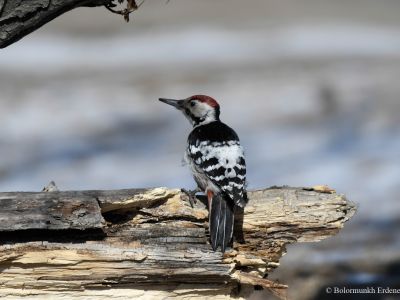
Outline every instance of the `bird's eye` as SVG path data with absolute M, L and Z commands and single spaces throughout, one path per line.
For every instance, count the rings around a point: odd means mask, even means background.
M 190 103 L 191 107 L 194 107 L 196 103 L 194 102 L 196 101 L 191 101 Z

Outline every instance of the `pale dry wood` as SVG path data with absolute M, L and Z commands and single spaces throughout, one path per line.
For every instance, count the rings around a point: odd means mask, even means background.
M 217 294 L 222 300 L 238 293 L 240 283 L 263 286 L 270 289 L 281 298 L 285 298 L 285 286 L 270 282 L 263 278 L 278 266 L 280 257 L 285 253 L 285 245 L 296 242 L 314 242 L 336 234 L 356 211 L 355 205 L 330 189 L 309 189 L 284 187 L 249 192 L 249 203 L 243 212 L 238 212 L 236 216 L 235 234 L 236 238 L 232 249 L 223 255 L 219 252 L 213 252 L 208 242 L 207 227 L 208 212 L 200 200 L 193 209 L 186 201 L 182 201 L 180 191 L 162 188 L 133 190 L 30 193 L 35 204 L 42 196 L 45 203 L 51 197 L 55 202 L 66 203 L 66 199 L 72 202 L 82 200 L 85 204 L 90 198 L 98 204 L 106 223 L 102 223 L 102 235 L 93 235 L 86 230 L 73 231 L 73 236 L 66 231 L 51 227 L 40 233 L 34 232 L 24 236 L 19 229 L 14 233 L 23 237 L 17 241 L 9 234 L 0 234 L 2 245 L 0 249 L 0 296 L 35 297 L 54 295 L 62 295 L 68 298 L 105 299 L 112 295 L 116 298 L 163 299 L 167 297 L 182 298 L 216 299 Z M 29 193 L 0 193 L 0 208 L 4 204 L 2 199 L 23 197 L 24 201 L 29 202 Z

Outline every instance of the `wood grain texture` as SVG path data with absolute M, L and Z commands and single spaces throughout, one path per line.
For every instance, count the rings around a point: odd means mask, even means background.
M 167 297 L 209 299 L 225 299 L 238 294 L 240 284 L 261 285 L 284 298 L 284 286 L 272 283 L 263 278 L 279 265 L 279 259 L 285 252 L 285 245 L 296 242 L 315 242 L 336 234 L 356 211 L 356 206 L 343 196 L 332 191 L 284 187 L 249 192 L 249 202 L 244 211 L 236 213 L 235 238 L 234 247 L 224 254 L 212 251 L 208 241 L 207 223 L 208 211 L 200 200 L 193 209 L 182 198 L 180 191 L 162 188 L 133 190 L 31 193 L 38 202 L 41 196 L 46 203 L 50 197 L 54 202 L 67 203 L 66 199 L 76 204 L 81 199 L 85 204 L 90 199 L 99 205 L 99 218 L 104 217 L 107 223 L 102 223 L 104 236 L 99 239 L 91 239 L 71 241 L 71 237 L 63 241 L 59 230 L 46 229 L 61 236 L 57 241 L 39 236 L 36 240 L 34 234 L 25 240 L 17 242 L 6 240 L 1 241 L 0 252 L 0 296 L 36 297 L 56 295 L 62 295 L 67 298 L 104 299 L 114 294 L 116 298 L 163 299 Z M 0 193 L 0 205 L 13 194 L 15 202 L 21 194 L 29 202 L 29 193 Z M 16 225 L 15 235 L 23 232 Z M 62 230 L 67 235 L 69 230 Z
M 65 192 L 61 192 L 51 193 L 42 192 L 38 193 L 0 193 L 0 232 L 8 231 L 44 229 L 49 230 L 76 229 L 83 230 L 101 228 L 104 226 L 104 221 L 98 204 L 95 198 L 84 195 L 77 197 L 77 193 Z

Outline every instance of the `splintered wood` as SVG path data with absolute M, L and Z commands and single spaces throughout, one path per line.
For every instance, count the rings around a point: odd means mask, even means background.
M 0 193 L 0 297 L 13 299 L 25 297 L 30 299 L 57 296 L 67 298 L 98 299 L 125 299 L 134 297 L 138 299 L 190 298 L 197 299 L 228 299 L 232 296 L 240 297 L 239 284 L 259 286 L 269 289 L 280 298 L 285 298 L 285 285 L 269 281 L 265 277 L 279 265 L 279 259 L 285 252 L 285 245 L 296 242 L 315 242 L 336 234 L 356 211 L 355 205 L 332 190 L 328 193 L 324 190 L 308 188 L 285 188 L 267 189 L 249 192 L 249 203 L 244 210 L 236 212 L 235 239 L 232 249 L 223 254 L 212 250 L 208 242 L 208 211 L 200 200 L 192 209 L 187 201 L 182 200 L 180 191 L 163 188 L 104 191 L 79 191 L 28 193 Z

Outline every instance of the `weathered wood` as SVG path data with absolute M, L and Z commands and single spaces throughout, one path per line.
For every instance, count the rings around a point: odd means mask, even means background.
M 56 241 L 32 235 L 22 242 L 17 243 L 4 239 L 0 248 L 0 296 L 35 296 L 57 295 L 98 299 L 109 298 L 111 293 L 126 298 L 130 297 L 159 299 L 167 297 L 197 297 L 204 299 L 209 296 L 216 300 L 216 295 L 226 299 L 236 291 L 239 283 L 258 285 L 271 289 L 280 296 L 284 298 L 284 286 L 263 279 L 267 274 L 278 266 L 280 257 L 285 253 L 285 245 L 296 242 L 314 242 L 336 234 L 357 209 L 345 197 L 330 190 L 319 189 L 289 188 L 284 187 L 249 192 L 249 203 L 243 212 L 238 212 L 236 216 L 235 232 L 236 239 L 231 250 L 223 255 L 219 252 L 213 252 L 208 242 L 207 229 L 207 210 L 200 200 L 193 209 L 186 201 L 182 201 L 180 191 L 162 188 L 142 190 L 94 191 L 35 193 L 0 193 L 0 207 L 5 199 L 22 197 L 26 203 L 32 198 L 37 205 L 41 196 L 45 203 L 51 199 L 66 204 L 66 199 L 75 203 L 81 201 L 85 203 L 90 199 L 100 206 L 106 223 L 103 228 L 104 236 L 100 239 L 89 239 L 71 243 L 70 237 L 63 242 L 62 236 Z M 50 227 L 48 233 L 54 229 Z
M 28 34 L 39 28 L 43 25 L 64 13 L 75 8 L 85 6 L 99 6 L 109 4 L 111 0 L 31 0 L 27 1 L 23 0 L 0 0 L 0 48 L 3 48 L 17 41 Z
M 48 230 L 77 229 L 81 230 L 103 228 L 104 222 L 99 206 L 95 198 L 83 194 L 67 192 L 57 192 L 53 193 L 42 192 L 38 193 L 0 193 L 0 232 L 6 231 L 29 230 L 45 229 Z

